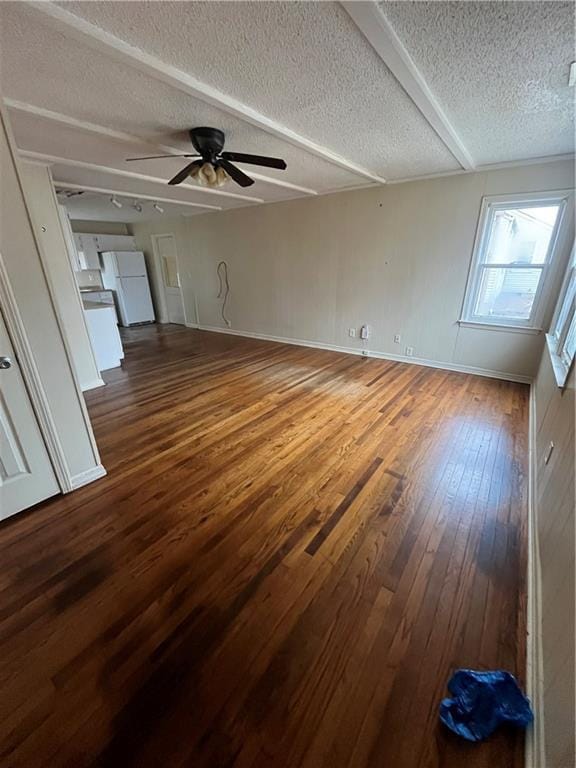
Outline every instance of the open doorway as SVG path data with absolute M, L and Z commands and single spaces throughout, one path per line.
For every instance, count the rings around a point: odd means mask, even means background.
M 186 321 L 181 285 L 175 237 L 173 234 L 152 235 L 152 241 L 154 253 L 162 283 L 162 288 L 166 310 L 167 322 L 185 325 Z

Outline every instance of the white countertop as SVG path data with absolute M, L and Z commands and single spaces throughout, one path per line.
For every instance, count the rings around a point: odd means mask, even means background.
M 85 311 L 100 310 L 111 310 L 115 311 L 113 304 L 106 304 L 87 300 L 83 300 L 83 307 Z

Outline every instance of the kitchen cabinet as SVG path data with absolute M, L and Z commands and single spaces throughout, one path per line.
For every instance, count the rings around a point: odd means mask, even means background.
M 96 236 L 97 245 L 98 251 L 102 252 L 117 251 L 131 251 L 136 250 L 136 244 L 134 236 L 122 235 L 101 234 Z
M 98 248 L 98 240 L 96 235 L 75 233 L 74 240 L 78 253 L 80 268 L 84 270 L 98 270 L 101 268 L 99 259 Z
M 121 340 L 117 325 L 116 314 L 113 306 L 84 300 L 84 312 L 88 331 L 99 372 L 119 367 L 124 356 Z
M 69 260 L 74 271 L 80 271 L 82 268 L 80 264 L 80 260 L 76 243 L 71 227 L 68 213 L 66 207 L 59 204 L 58 207 L 58 213 L 61 224 Z

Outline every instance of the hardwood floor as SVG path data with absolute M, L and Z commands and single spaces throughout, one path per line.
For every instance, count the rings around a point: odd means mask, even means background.
M 524 734 L 503 730 L 483 745 L 466 745 L 438 725 L 438 707 L 451 671 L 456 667 L 505 668 L 524 678 L 527 421 L 527 386 L 410 365 L 164 326 L 126 331 L 124 368 L 106 375 L 108 387 L 88 393 L 89 408 L 108 477 L 69 495 L 46 503 L 0 526 L 0 766 L 12 768 L 152 767 L 237 768 L 521 768 Z

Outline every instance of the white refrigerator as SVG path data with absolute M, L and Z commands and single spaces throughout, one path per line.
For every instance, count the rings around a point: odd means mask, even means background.
M 116 303 L 121 325 L 126 327 L 135 324 L 154 322 L 155 316 L 149 286 L 144 255 L 141 251 L 117 251 L 101 253 L 103 267 L 102 272 L 103 287 L 114 291 Z

